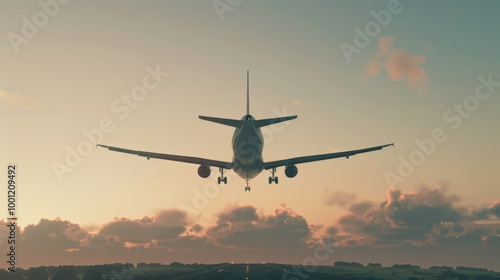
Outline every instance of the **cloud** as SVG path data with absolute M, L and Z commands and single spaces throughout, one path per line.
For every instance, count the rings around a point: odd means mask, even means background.
M 34 12 L 30 10 L 22 9 L 18 9 L 16 10 L 15 11 L 16 15 L 20 17 L 29 16 L 31 16 Z
M 200 225 L 200 224 L 196 224 L 194 225 L 190 228 L 189 232 L 193 232 L 198 233 L 202 231 L 203 230 L 203 226 Z
M 256 208 L 255 208 L 251 206 L 242 206 L 244 207 L 233 208 L 235 209 L 230 209 L 229 211 L 219 214 L 219 219 L 220 221 L 231 222 L 250 222 L 258 220 L 258 216 L 256 213 Z
M 303 104 L 299 101 L 295 99 L 291 99 L 290 101 L 293 105 L 298 106 L 302 106 Z
M 396 48 L 392 46 L 395 41 L 395 38 L 379 36 L 378 39 L 379 43 L 378 45 L 379 49 L 374 59 L 369 59 L 367 63 L 366 70 L 369 77 L 375 77 L 384 69 L 385 69 L 389 78 L 394 81 L 407 80 L 409 88 L 422 93 L 426 91 L 428 86 L 428 76 L 425 70 L 421 65 L 426 62 L 426 56 L 412 53 L 404 49 Z
M 387 203 L 384 206 L 385 216 L 394 228 L 414 229 L 427 228 L 437 223 L 444 222 L 451 222 L 455 223 L 459 221 L 460 215 L 459 211 L 453 207 L 453 203 L 459 199 L 456 196 L 448 195 L 443 191 L 424 188 L 414 193 L 404 193 L 399 190 L 389 190 Z
M 41 103 L 36 100 L 22 95 L 10 93 L 6 91 L 0 89 L 0 104 L 3 104 L 7 109 L 15 111 L 17 110 L 40 111 L 44 110 L 45 108 Z
M 144 244 L 152 242 L 154 240 L 163 240 L 174 239 L 186 231 L 187 219 L 187 213 L 179 210 L 166 210 L 161 212 L 154 217 L 146 216 L 141 219 L 118 218 L 104 225 L 99 231 L 99 235 L 116 238 L 116 240 L 123 242 Z
M 330 235 L 334 235 L 338 233 L 338 229 L 334 227 L 331 226 L 331 227 L 326 228 L 326 233 Z
M 336 191 L 336 192 L 329 194 L 327 192 L 327 195 L 323 201 L 324 203 L 325 204 L 329 206 L 333 206 L 337 205 L 341 207 L 343 207 L 354 202 L 357 198 L 357 195 L 354 193 L 349 193 L 342 191 Z
M 489 206 L 476 209 L 468 209 L 459 205 L 460 199 L 455 195 L 450 194 L 444 189 L 433 189 L 424 185 L 415 192 L 404 192 L 400 190 L 391 189 L 387 190 L 387 199 L 379 203 L 370 201 L 352 202 L 349 207 L 349 211 L 339 216 L 333 226 L 338 232 L 335 240 L 358 238 L 358 244 L 370 246 L 403 246 L 404 244 L 413 246 L 430 245 L 451 238 L 462 238 L 464 242 L 468 240 L 465 236 L 472 238 L 471 232 L 476 232 L 475 239 L 480 232 L 484 242 L 490 236 L 492 241 L 497 236 L 494 229 L 498 229 L 498 223 L 489 223 L 485 225 L 478 222 L 497 217 L 500 208 L 500 204 L 497 200 Z M 492 229 L 487 229 L 487 225 Z
M 400 49 L 394 49 L 391 54 L 385 63 L 385 67 L 387 71 L 389 77 L 393 80 L 398 81 L 406 79 L 409 81 L 409 86 L 411 89 L 415 89 L 420 92 L 423 92 L 427 90 L 428 79 L 424 68 L 419 65 L 425 63 L 426 57 L 422 55 L 415 55 L 407 51 Z
M 368 201 L 361 201 L 363 202 L 353 203 L 349 208 L 349 210 L 353 213 L 358 214 L 362 214 L 366 212 L 370 209 L 376 205 L 372 202 Z
M 489 209 L 491 214 L 497 216 L 495 217 L 500 218 L 500 201 L 495 201 L 490 207 Z
M 88 236 L 88 232 L 76 224 L 58 219 L 53 220 L 41 219 L 37 225 L 28 225 L 24 229 L 20 243 L 20 248 L 29 248 L 30 251 L 41 252 L 45 254 L 49 254 L 52 252 L 58 252 L 78 249 L 80 246 L 80 241 Z
M 256 209 L 252 206 L 243 206 L 221 212 L 218 216 L 217 225 L 208 229 L 207 235 L 214 239 L 215 243 L 230 248 L 268 250 L 287 249 L 292 248 L 299 249 L 305 249 L 305 241 L 312 234 L 306 219 L 292 210 L 292 209 L 284 207 L 275 211 L 274 215 L 256 215 Z
M 490 205 L 473 209 L 459 206 L 459 197 L 442 190 L 424 186 L 413 192 L 389 189 L 384 202 L 358 201 L 353 193 L 333 193 L 334 205 L 342 204 L 346 212 L 333 218 L 335 222 L 329 225 L 311 224 L 301 215 L 283 204 L 272 213 L 265 213 L 250 205 L 227 207 L 221 210 L 211 223 L 200 225 L 198 216 L 192 217 L 182 210 L 169 209 L 139 218 L 120 217 L 100 225 L 93 225 L 92 231 L 75 223 L 57 218 L 53 220 L 42 219 L 36 224 L 20 228 L 17 237 L 19 241 L 18 256 L 25 256 L 23 266 L 76 264 L 157 262 L 168 263 L 175 261 L 204 263 L 229 262 L 268 262 L 301 263 L 306 257 L 313 257 L 317 254 L 329 256 L 321 263 L 331 263 L 335 260 L 349 259 L 353 261 L 397 263 L 403 261 L 419 264 L 430 262 L 429 256 L 437 256 L 430 265 L 443 264 L 442 260 L 453 260 L 456 265 L 466 265 L 470 263 L 487 263 L 489 267 L 495 267 L 495 263 L 489 259 L 500 251 L 500 224 L 482 223 L 486 217 L 491 220 L 498 216 L 499 202 L 495 201 Z M 0 220 L 0 246 L 7 248 L 8 229 L 4 220 Z M 324 244 L 332 244 L 333 254 L 325 252 Z
M 445 223 L 454 224 L 459 223 L 463 215 L 462 210 L 454 205 L 458 200 L 457 196 L 449 195 L 444 191 L 426 188 L 422 188 L 416 192 L 411 192 L 405 193 L 400 190 L 391 189 L 387 191 L 387 199 L 383 202 L 379 204 L 372 202 L 363 202 L 352 205 L 349 212 L 340 216 L 337 221 L 336 225 L 338 229 L 351 235 L 361 236 L 372 244 L 397 244 L 403 242 L 415 243 L 421 241 L 426 241 L 436 228 L 441 228 L 441 224 Z
M 490 218 L 491 217 L 495 217 L 500 218 L 500 201 L 494 201 L 490 206 L 486 207 L 482 207 L 478 209 L 473 210 L 471 215 L 470 216 L 470 220 L 474 221 L 479 220 L 485 220 Z
M 301 106 L 304 104 L 298 100 L 292 98 L 284 97 L 283 99 L 284 101 L 289 102 L 296 106 Z
M 19 241 L 18 254 L 30 257 L 22 264 L 28 266 L 76 264 L 113 263 L 118 262 L 159 262 L 168 263 L 173 261 L 192 262 L 218 262 L 235 261 L 287 259 L 291 262 L 300 262 L 309 252 L 308 244 L 316 244 L 309 239 L 312 235 L 311 228 L 315 227 L 307 223 L 306 219 L 283 205 L 272 214 L 258 213 L 254 206 L 233 206 L 221 211 L 214 223 L 204 226 L 200 225 L 195 219 L 191 219 L 185 211 L 174 209 L 163 210 L 153 215 L 147 215 L 140 218 L 116 218 L 99 226 L 94 225 L 91 232 L 74 223 L 57 218 L 53 220 L 43 219 L 37 224 L 29 225 L 17 233 Z M 8 232 L 5 221 L 0 220 L 0 244 L 6 249 Z M 261 252 L 269 252 L 264 259 Z M 291 250 L 297 254 L 290 254 Z
M 377 54 L 377 56 L 378 58 L 386 55 L 390 52 L 393 44 L 395 40 L 394 38 L 388 37 L 379 36 L 378 38 L 379 44 L 379 50 Z

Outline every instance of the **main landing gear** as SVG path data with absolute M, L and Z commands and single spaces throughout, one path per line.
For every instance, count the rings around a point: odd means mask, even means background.
M 227 184 L 227 177 L 224 177 L 224 168 L 219 168 L 219 172 L 222 174 L 218 177 L 218 184 L 221 184 L 221 182 L 224 182 L 224 184 Z
M 272 174 L 269 178 L 269 184 L 273 184 L 271 183 L 275 182 L 273 183 L 278 184 L 278 177 L 276 176 L 275 175 L 276 168 L 272 168 L 271 170 L 271 174 Z

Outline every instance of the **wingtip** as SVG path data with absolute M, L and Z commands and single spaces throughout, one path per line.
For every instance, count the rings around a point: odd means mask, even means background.
M 97 143 L 96 144 L 96 148 L 100 147 L 104 148 L 108 148 L 109 150 L 109 146 L 104 145 Z

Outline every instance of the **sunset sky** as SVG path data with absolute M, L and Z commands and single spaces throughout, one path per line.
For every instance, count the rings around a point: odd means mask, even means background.
M 44 265 L 132 262 L 272 262 L 298 264 L 313 260 L 320 264 L 330 264 L 337 260 L 367 262 L 486 267 L 500 272 L 500 181 L 498 172 L 500 153 L 500 49 L 498 1 L 381 1 L 211 1 L 96 1 L 61 0 L 19 1 L 8 0 L 0 2 L 0 126 L 0 166 L 5 170 L 0 193 L 0 250 L 7 253 L 7 164 L 17 164 L 18 266 L 25 267 Z M 228 170 L 228 185 L 216 185 L 217 169 L 213 167 L 210 179 L 199 178 L 196 165 L 155 160 L 95 148 L 96 142 L 126 148 L 231 161 L 232 128 L 200 120 L 197 115 L 239 119 L 245 114 L 246 70 L 250 71 L 250 113 L 257 119 L 298 114 L 298 119 L 264 128 L 264 161 L 368 147 L 395 142 L 395 147 L 353 157 L 298 165 L 297 178 L 286 178 L 283 167 L 278 169 L 279 184 L 268 185 L 268 170 L 251 181 L 252 192 L 244 192 L 245 181 Z M 333 241 L 331 250 L 324 250 L 324 240 Z

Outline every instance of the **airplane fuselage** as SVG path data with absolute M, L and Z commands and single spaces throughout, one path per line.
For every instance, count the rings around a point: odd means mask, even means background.
M 249 180 L 257 176 L 263 169 L 263 159 L 262 155 L 264 142 L 260 128 L 256 128 L 253 122 L 255 119 L 250 115 L 246 115 L 240 120 L 244 120 L 243 125 L 235 130 L 232 140 L 233 154 L 233 171 L 240 177 L 244 179 Z

